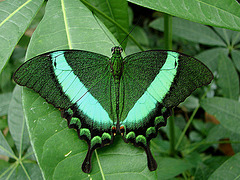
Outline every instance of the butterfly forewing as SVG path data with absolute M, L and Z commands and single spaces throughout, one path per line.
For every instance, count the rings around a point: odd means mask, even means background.
M 67 108 L 71 106 L 71 102 L 69 101 L 67 96 L 63 93 L 61 86 L 58 82 L 54 73 L 52 64 L 52 60 L 48 53 L 46 54 L 40 55 L 33 58 L 24 63 L 23 65 L 18 68 L 13 77 L 16 83 L 22 86 L 25 86 L 32 89 L 38 93 L 45 99 L 48 101 L 46 102 L 53 104 L 55 107 L 60 108 Z
M 167 54 L 165 53 L 159 53 L 156 51 L 147 51 L 143 52 L 137 53 L 127 56 L 124 60 L 124 67 L 121 84 L 123 93 L 120 93 L 124 96 L 121 98 L 123 101 L 123 109 L 121 117 L 122 122 L 125 118 L 126 118 L 129 112 L 142 95 L 144 94 L 146 90 L 159 72 L 161 68 L 164 64 L 166 59 Z
M 202 86 L 207 85 L 211 82 L 213 78 L 213 74 L 212 73 L 203 63 L 196 59 L 190 56 L 179 53 L 178 60 L 178 64 L 177 73 L 171 86 L 169 91 L 164 98 L 162 102 L 162 104 L 166 107 L 174 107 L 185 100 L 193 91 Z

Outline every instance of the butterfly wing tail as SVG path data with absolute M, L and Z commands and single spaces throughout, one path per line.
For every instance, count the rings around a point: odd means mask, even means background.
M 147 157 L 149 171 L 153 171 L 157 169 L 157 164 L 151 152 L 150 147 L 150 141 L 151 139 L 156 137 L 158 133 L 158 129 L 162 126 L 166 125 L 167 118 L 171 115 L 171 109 L 169 108 L 160 107 L 162 106 L 158 103 L 153 111 L 148 114 L 148 116 L 144 118 L 143 122 L 146 122 L 142 124 L 138 124 L 138 127 L 134 127 L 129 123 L 126 122 L 124 125 L 124 128 L 122 128 L 122 136 L 125 142 L 127 143 L 131 142 L 134 146 L 141 147 L 145 150 Z

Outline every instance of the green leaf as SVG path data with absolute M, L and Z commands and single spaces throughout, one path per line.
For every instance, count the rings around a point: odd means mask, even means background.
M 199 99 L 195 97 L 192 95 L 187 98 L 186 99 L 186 100 L 178 106 L 183 107 L 184 107 L 191 111 L 192 111 L 199 106 Z
M 140 26 L 135 26 L 134 31 L 133 30 L 131 34 L 134 38 L 134 39 L 142 45 L 145 46 L 149 46 L 149 40 L 146 33 L 143 29 L 144 28 L 138 27 Z M 127 44 L 127 46 L 125 52 L 128 55 L 141 51 L 137 45 L 131 40 L 129 40 Z
M 37 29 L 35 31 L 30 42 L 27 52 L 27 59 L 42 53 L 51 51 L 55 50 L 70 49 L 78 49 L 91 51 L 99 53 L 110 56 L 111 54 L 111 47 L 118 43 L 117 42 L 102 23 L 94 18 L 92 12 L 87 8 L 80 2 L 75 0 L 67 3 L 64 1 L 58 2 L 54 1 L 48 2 L 45 11 L 45 15 Z M 56 17 L 53 12 L 59 13 Z M 101 47 L 101 43 L 105 44 L 104 47 Z M 77 22 L 75 17 L 80 18 Z M 108 39 L 111 38 L 114 44 Z M 83 8 L 80 12 L 78 8 Z M 105 34 L 108 33 L 109 37 Z
M 233 132 L 225 128 L 220 124 L 218 125 L 217 125 L 210 130 L 205 141 L 210 143 L 220 141 L 218 140 L 229 138 L 231 142 L 235 142 L 233 143 L 231 143 L 231 145 L 235 153 L 240 152 L 240 138 L 239 134 Z
M 238 43 L 239 45 L 240 39 L 240 32 L 236 31 L 232 31 L 232 35 L 231 40 L 233 46 L 237 45 Z
M 2 159 L 0 159 L 0 175 L 3 168 L 4 169 L 5 169 L 9 167 L 10 165 L 11 164 Z
M 89 175 L 82 172 L 81 165 L 87 152 L 88 147 L 86 143 L 79 139 L 76 131 L 67 127 L 67 122 L 61 116 L 59 111 L 30 89 L 24 88 L 23 93 L 23 98 L 24 110 L 26 114 L 26 120 L 30 136 L 31 143 L 36 154 L 36 157 L 45 179 L 66 179 L 71 177 L 76 179 L 91 178 L 95 179 L 106 178 L 122 178 L 126 175 L 129 177 L 135 177 L 140 179 L 144 179 L 149 176 L 149 179 L 155 179 L 156 173 L 148 171 L 146 155 L 143 150 L 127 144 L 116 138 L 114 144 L 94 152 L 92 163 L 92 171 Z M 86 50 L 103 54 L 109 56 L 111 55 L 111 47 L 115 45 L 108 39 L 111 38 L 114 43 L 118 44 L 114 37 L 102 23 L 94 18 L 92 12 L 78 0 L 73 0 L 67 3 L 64 1 L 52 0 L 47 3 L 45 16 L 33 34 L 27 53 L 27 58 L 32 57 L 45 52 L 60 49 L 66 49 L 70 48 Z
M 1 2 L 0 3 L 0 35 L 1 33 L 0 40 L 0 72 L 1 72 L 7 61 L 12 53 L 12 52 L 19 40 L 30 24 L 32 20 L 41 6 L 43 2 L 43 0 L 22 0 L 14 1 L 9 0 Z
M 189 141 L 185 135 L 184 135 L 183 139 L 179 147 L 178 146 L 178 150 L 182 150 L 189 145 Z M 174 129 L 175 133 L 175 143 L 178 142 L 179 139 L 182 132 L 182 131 L 179 127 L 175 125 Z M 168 124 L 164 127 L 161 127 L 161 131 L 162 130 L 166 131 L 166 133 L 169 139 L 170 139 L 170 131 L 169 124 L 171 123 L 166 123 Z
M 224 55 L 220 55 L 219 59 L 218 72 L 219 75 L 217 83 L 221 89 L 224 96 L 225 97 L 232 99 L 238 100 L 239 96 L 239 78 L 237 73 L 231 60 L 231 59 Z
M 226 44 L 224 42 L 211 28 L 204 25 L 189 21 L 184 19 L 178 18 L 173 18 L 172 21 L 173 35 L 176 36 L 180 37 L 189 41 L 195 42 L 197 43 L 209 45 L 226 46 Z M 150 23 L 150 27 L 162 31 L 164 31 L 164 20 L 163 18 L 159 18 Z
M 16 146 L 19 153 L 20 154 L 22 154 L 30 145 L 30 143 L 26 125 L 25 123 L 25 119 L 23 113 L 21 96 L 22 88 L 18 86 L 16 86 L 13 92 L 13 94 L 10 105 L 9 104 L 8 119 L 8 123 L 11 135 L 14 140 Z
M 93 168 L 91 174 L 87 175 L 77 168 L 74 167 L 80 167 L 83 159 L 85 157 L 86 151 L 79 152 L 79 145 L 71 151 L 62 145 L 61 146 L 65 151 L 65 155 L 70 152 L 69 156 L 61 159 L 63 160 L 59 162 L 54 171 L 53 179 L 67 179 L 69 176 L 73 179 L 82 179 L 86 178 L 99 179 L 121 179 L 125 178 L 134 179 L 138 179 L 143 180 L 147 177 L 150 179 L 156 179 L 156 172 L 149 172 L 146 162 L 146 157 L 141 149 L 133 146 L 129 144 L 124 143 L 121 137 L 117 136 L 113 144 L 104 148 L 100 149 L 94 153 L 93 160 Z M 48 156 L 48 158 L 54 156 L 54 150 L 49 149 Z M 69 143 L 67 146 L 71 144 L 72 137 L 74 137 L 73 134 L 69 134 Z M 67 144 L 58 140 L 60 144 Z M 75 136 L 78 141 L 76 133 L 72 132 Z M 84 141 L 80 143 L 85 145 Z M 50 141 L 49 144 L 52 144 L 51 146 L 54 146 Z M 51 140 L 53 142 L 55 138 Z M 73 151 L 78 151 L 77 153 Z M 68 168 L 72 166 L 73 168 Z
M 229 30 L 227 29 L 214 27 L 213 29 L 214 29 L 217 34 L 221 37 L 227 46 L 228 47 L 230 46 L 231 42 L 232 35 L 234 31 Z
M 218 179 L 218 180 L 233 179 L 239 179 L 240 177 L 240 163 L 239 165 L 240 157 L 240 153 L 239 153 L 235 155 L 222 164 L 209 178 L 209 180 L 213 180 Z
M 220 165 L 226 161 L 228 157 L 224 156 L 215 156 L 207 158 L 206 159 L 206 160 L 201 163 L 199 163 L 195 170 L 194 175 L 195 179 L 201 180 L 205 180 L 209 178 L 209 177 Z
M 224 54 L 226 57 L 228 54 L 228 50 L 225 48 L 214 48 L 212 49 L 206 50 L 202 52 L 196 56 L 195 57 L 204 63 L 212 72 L 216 71 L 218 66 L 219 54 Z
M 209 0 L 204 0 L 200 1 L 194 0 L 182 0 L 184 1 L 172 0 L 167 1 L 165 0 L 127 0 L 130 2 L 152 9 L 185 19 L 203 24 L 208 25 L 227 28 L 234 30 L 240 30 L 240 10 L 239 12 L 240 5 L 236 1 L 230 0 L 221 1 Z
M 173 178 L 178 175 L 189 169 L 190 169 L 194 166 L 192 164 L 185 160 L 179 159 L 170 158 L 164 157 L 166 158 L 157 158 L 158 162 L 159 162 L 159 166 L 157 170 L 157 174 L 159 179 L 168 179 Z
M 231 53 L 233 61 L 235 65 L 235 66 L 240 73 L 240 51 L 238 50 L 232 50 Z
M 126 30 L 128 31 L 129 27 L 128 16 L 128 5 L 126 0 L 110 1 L 106 2 L 105 0 L 88 0 L 88 2 L 92 4 L 94 7 L 103 12 L 109 17 L 111 18 L 120 25 Z M 98 15 L 99 18 L 105 25 L 115 37 L 118 41 L 120 43 L 127 35 L 119 29 L 117 25 L 114 24 L 102 16 L 100 15 Z M 122 45 L 124 48 L 126 45 L 127 41 L 125 40 Z M 120 44 L 115 44 L 118 45 Z
M 235 133 L 239 134 L 240 130 L 240 110 L 239 112 L 240 107 L 240 103 L 237 101 L 225 98 L 215 97 L 213 98 L 211 98 L 203 99 L 200 103 L 204 110 L 210 114 L 214 115 L 224 128 L 225 128 Z
M 7 115 L 8 111 L 8 106 L 9 106 L 12 95 L 12 93 L 2 93 L 4 94 L 0 94 L 0 116 L 2 116 Z
M 21 164 L 16 161 L 17 162 L 9 164 L 4 168 L 0 171 L 0 178 L 1 180 L 12 179 L 23 179 L 23 180 L 27 179 L 42 180 L 41 172 L 37 164 L 35 163 L 30 162 L 22 163 Z
M 9 157 L 16 158 L 13 151 L 12 150 L 5 138 L 1 131 L 0 132 L 0 155 L 8 156 Z
M 219 139 L 229 138 L 232 132 L 225 128 L 220 124 L 218 125 L 217 125 L 210 130 L 207 136 L 206 141 L 207 142 L 215 142 L 221 140 Z

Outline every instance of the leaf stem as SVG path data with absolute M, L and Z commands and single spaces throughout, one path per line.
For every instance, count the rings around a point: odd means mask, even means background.
M 165 49 L 172 50 L 172 16 L 168 15 L 169 14 L 164 14 L 164 33 Z M 175 134 L 174 115 L 172 115 L 169 119 L 169 130 L 170 134 L 169 135 L 170 143 L 170 147 L 169 154 L 172 156 L 176 155 L 175 154 Z
M 173 116 L 169 117 L 168 124 L 169 122 L 169 130 L 170 148 L 169 152 L 170 156 L 174 157 L 175 155 L 175 128 L 174 119 L 174 115 L 171 115 Z

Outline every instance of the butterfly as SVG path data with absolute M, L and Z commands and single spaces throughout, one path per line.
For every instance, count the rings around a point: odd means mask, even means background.
M 36 56 L 22 64 L 14 74 L 13 78 L 17 84 L 31 88 L 48 102 L 61 111 L 61 116 L 67 120 L 69 128 L 75 128 L 80 138 L 84 140 L 88 143 L 88 151 L 82 165 L 83 172 L 88 173 L 91 171 L 91 159 L 94 149 L 113 143 L 115 135 L 120 133 L 124 141 L 143 148 L 147 155 L 148 167 L 150 171 L 156 170 L 157 164 L 149 148 L 150 140 L 156 136 L 160 127 L 166 125 L 167 118 L 171 115 L 171 109 L 186 99 L 195 89 L 208 84 L 212 81 L 213 75 L 209 69 L 200 61 L 190 56 L 175 51 L 154 50 L 144 51 L 129 55 L 123 58 L 121 54 L 123 50 L 121 47 L 117 46 L 111 49 L 112 53 L 112 57 L 108 57 L 100 54 L 81 50 L 62 50 L 50 52 Z

